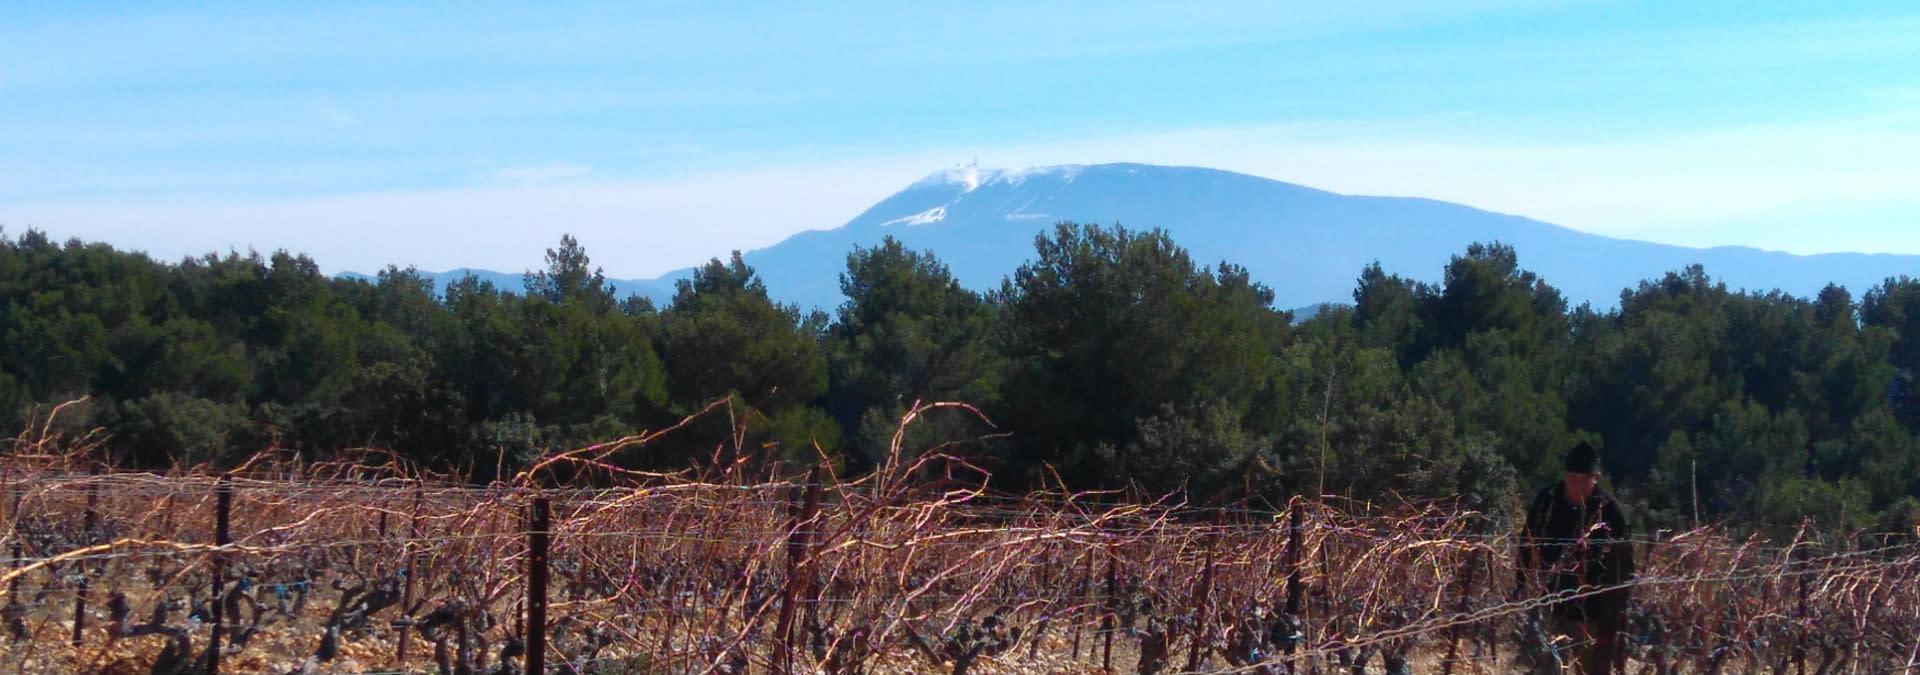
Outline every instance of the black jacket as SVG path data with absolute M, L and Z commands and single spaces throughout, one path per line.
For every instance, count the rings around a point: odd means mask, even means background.
M 1636 570 L 1630 524 L 1623 510 L 1612 496 L 1597 487 L 1582 506 L 1567 501 L 1564 483 L 1556 482 L 1538 492 L 1527 511 L 1525 530 L 1516 552 L 1517 585 L 1527 595 L 1618 585 L 1632 580 Z M 1589 620 L 1617 617 L 1626 607 L 1629 592 L 1625 589 L 1553 605 L 1554 614 L 1570 619 Z M 1534 572 L 1540 573 L 1546 588 L 1530 586 Z

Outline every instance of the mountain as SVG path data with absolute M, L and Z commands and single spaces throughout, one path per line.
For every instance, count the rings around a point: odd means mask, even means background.
M 422 276 L 432 281 L 435 293 L 443 296 L 448 285 L 468 275 L 472 275 L 499 288 L 519 293 L 524 290 L 525 272 L 510 273 L 470 268 L 459 268 L 441 272 L 419 272 Z M 647 296 L 660 305 L 672 296 L 673 286 L 672 281 L 607 279 L 607 283 L 611 286 L 617 298 L 637 294 Z M 376 281 L 376 276 L 355 272 L 343 272 L 335 276 L 343 278 Z
M 1576 304 L 1589 301 L 1600 309 L 1616 305 L 1622 290 L 1697 262 L 1730 287 L 1813 296 L 1830 281 L 1845 285 L 1857 295 L 1890 276 L 1920 275 L 1920 256 L 1872 254 L 1795 255 L 1741 247 L 1691 248 L 1598 236 L 1530 219 L 1428 199 L 1345 195 L 1222 170 L 1131 164 L 1046 167 L 1012 171 L 963 168 L 937 172 L 878 203 L 840 228 L 798 234 L 778 244 L 744 255 L 779 299 L 829 309 L 840 303 L 837 279 L 854 245 L 871 245 L 890 233 L 910 248 L 932 250 L 966 287 L 992 288 L 1033 254 L 1033 237 L 1061 220 L 1165 229 L 1203 265 L 1226 260 L 1245 266 L 1255 279 L 1274 287 L 1278 307 L 1310 307 L 1326 302 L 1350 302 L 1355 281 L 1366 264 L 1378 260 L 1389 272 L 1436 283 L 1446 262 L 1474 242 L 1500 241 L 1516 247 L 1522 265 L 1542 275 Z M 664 288 L 688 269 L 655 280 Z
M 1741 247 L 1689 248 L 1587 234 L 1540 221 L 1430 199 L 1345 195 L 1229 171 L 1123 163 L 995 170 L 966 167 L 937 172 L 884 199 L 839 228 L 806 232 L 744 255 L 778 300 L 830 310 L 841 302 L 837 279 L 851 250 L 893 235 L 909 248 L 931 250 L 970 288 L 988 290 L 1033 255 L 1033 237 L 1060 221 L 1163 228 L 1201 264 L 1232 261 L 1275 290 L 1277 308 L 1305 308 L 1351 301 L 1355 281 L 1367 263 L 1378 261 L 1391 273 L 1431 282 L 1439 281 L 1444 265 L 1474 242 L 1502 242 L 1514 246 L 1522 264 L 1562 291 L 1572 305 L 1590 301 L 1597 309 L 1616 306 L 1622 290 L 1696 263 L 1730 287 L 1811 297 L 1831 281 L 1858 294 L 1894 275 L 1920 275 L 1920 256 L 1875 254 L 1795 255 Z M 692 273 L 686 268 L 653 280 L 619 282 L 621 287 L 640 290 L 664 305 L 676 280 Z

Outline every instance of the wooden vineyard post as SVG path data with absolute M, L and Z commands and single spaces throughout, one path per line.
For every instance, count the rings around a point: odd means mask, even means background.
M 71 645 L 77 649 L 83 644 L 86 613 L 86 601 L 90 586 L 88 563 L 83 560 L 79 565 L 80 574 L 75 601 Z M 83 519 L 82 547 L 97 544 L 98 518 L 98 485 L 90 484 L 87 490 L 86 504 Z M 100 473 L 100 466 L 96 464 L 89 468 L 89 476 L 97 477 Z
M 800 566 L 806 557 L 812 523 L 819 507 L 821 470 L 816 465 L 809 473 L 803 501 L 798 511 L 793 513 L 793 519 L 787 544 L 787 561 L 786 578 L 782 591 L 782 606 L 778 620 L 777 635 L 780 652 L 774 672 L 782 675 L 791 672 L 792 650 L 792 630 L 795 613 L 796 594 L 803 582 Z
M 1798 591 L 1797 623 L 1801 627 L 1796 637 L 1796 643 L 1794 654 L 1797 675 L 1805 675 L 1806 657 L 1806 646 L 1808 618 L 1807 604 L 1808 598 L 1808 566 L 1804 562 L 1796 568 Z
M 1119 605 L 1117 582 L 1117 567 L 1119 563 L 1119 556 L 1110 543 L 1109 548 L 1109 562 L 1107 578 L 1106 593 L 1109 600 L 1109 608 L 1102 621 L 1102 628 L 1104 635 L 1104 643 L 1102 659 L 1102 667 L 1105 672 L 1112 673 L 1111 660 L 1114 634 L 1117 629 L 1117 617 L 1115 613 Z
M 664 626 L 660 633 L 660 638 L 656 651 L 652 656 L 652 662 L 671 665 L 671 659 L 673 655 L 673 647 L 672 638 L 679 612 L 673 611 L 667 602 L 663 602 L 659 605 L 664 609 Z M 666 585 L 652 586 L 654 597 L 660 597 L 668 593 Z
M 1094 552 L 1090 550 L 1085 553 L 1086 561 L 1081 577 L 1081 582 L 1078 587 L 1076 602 L 1085 602 L 1091 598 L 1091 592 L 1092 577 L 1094 573 Z M 1081 637 L 1084 632 L 1084 622 L 1075 622 L 1073 632 L 1071 662 L 1078 663 L 1080 658 Z
M 1051 606 L 1043 613 L 1041 621 L 1038 626 L 1028 638 L 1028 660 L 1035 660 L 1050 619 L 1055 610 Z M 1053 569 L 1058 553 L 1049 555 L 1041 567 L 1041 589 L 1057 589 L 1053 581 Z
M 413 612 L 415 578 L 417 574 L 415 545 L 419 535 L 419 523 L 424 490 L 423 484 L 416 487 L 408 539 L 402 546 L 402 572 L 404 577 L 401 610 L 403 617 L 398 633 L 398 642 L 396 658 L 396 669 L 405 670 L 408 657 L 409 632 L 412 625 L 411 617 Z
M 21 504 L 21 495 L 12 478 L 11 470 L 7 469 L 5 474 L 8 508 L 7 533 L 11 546 L 10 570 L 17 570 L 20 566 L 23 552 L 17 526 Z M 9 583 L 8 591 L 10 600 L 18 597 L 19 576 L 15 575 Z
M 1328 574 L 1331 567 L 1329 561 L 1333 537 L 1330 532 L 1316 548 L 1318 560 L 1317 564 L 1322 576 L 1321 586 L 1315 594 L 1318 599 L 1319 613 L 1324 626 L 1330 625 L 1337 615 L 1332 603 L 1332 598 L 1329 589 L 1333 583 Z M 1322 501 L 1316 500 L 1313 504 L 1324 505 Z
M 1208 604 L 1214 570 L 1218 532 L 1208 537 L 1204 567 L 1192 601 L 1192 605 L 1196 615 L 1185 672 L 1196 672 L 1199 667 L 1208 626 L 1207 621 L 1210 614 Z
M 1501 578 L 1496 573 L 1495 566 L 1497 562 L 1495 555 L 1488 555 L 1485 559 L 1485 564 L 1487 582 L 1497 593 Z M 1488 657 L 1490 663 L 1499 663 L 1499 639 L 1488 639 L 1487 643 Z M 1483 625 L 1482 630 L 1498 634 L 1497 624 L 1490 622 Z
M 806 518 L 806 545 L 803 549 L 803 562 L 810 561 L 813 550 L 819 548 L 819 509 L 820 491 L 824 488 L 820 485 L 821 475 L 825 466 L 816 466 L 809 474 L 809 493 L 813 494 Z M 800 621 L 801 631 L 811 631 L 816 622 L 820 605 L 817 601 L 822 590 L 813 587 L 812 582 L 813 578 L 810 574 L 802 577 L 803 581 L 800 592 L 805 611 L 805 617 Z
M 1286 547 L 1287 587 L 1286 612 L 1298 619 L 1303 609 L 1304 593 L 1302 586 L 1300 568 L 1300 558 L 1302 542 L 1303 511 L 1297 498 L 1291 508 L 1288 536 Z M 1293 651 L 1289 646 L 1288 653 Z
M 22 504 L 23 491 L 9 480 L 8 488 L 11 493 L 11 518 L 9 532 L 12 540 L 11 545 L 11 566 L 15 571 L 22 565 L 23 547 L 23 540 L 19 532 L 19 523 Z M 20 575 L 14 575 L 9 583 L 9 594 L 10 602 L 19 597 Z
M 1469 602 L 1478 566 L 1474 564 L 1476 555 L 1469 553 L 1469 559 L 1463 564 L 1464 574 L 1460 588 L 1460 596 L 1457 608 L 1458 615 L 1465 616 L 1469 609 Z M 1446 658 L 1443 664 L 1443 675 L 1452 675 L 1457 657 L 1460 639 L 1460 628 L 1456 628 L 1451 631 L 1452 635 L 1450 641 Z
M 550 503 L 547 497 L 538 497 L 533 500 L 527 531 L 529 553 L 528 562 L 528 575 L 529 583 L 526 601 L 527 649 L 525 660 L 527 673 L 544 673 L 544 660 L 546 649 L 546 620 L 550 533 Z
M 211 634 L 208 658 L 209 662 L 208 675 L 218 675 L 224 619 L 223 613 L 225 604 L 223 596 L 227 564 L 227 553 L 223 551 L 215 551 L 212 563 Z M 215 545 L 223 548 L 231 544 L 229 528 L 232 493 L 229 475 L 223 473 L 219 479 L 216 488 L 216 508 Z
M 1300 564 L 1302 541 L 1303 510 L 1301 500 L 1296 497 L 1290 504 L 1289 511 L 1288 539 L 1286 544 L 1285 561 L 1287 571 L 1285 612 L 1291 620 L 1299 622 L 1301 626 L 1306 625 L 1302 617 L 1304 597 L 1301 579 Z M 1288 672 L 1295 672 L 1294 655 L 1300 639 L 1291 639 L 1284 646 Z

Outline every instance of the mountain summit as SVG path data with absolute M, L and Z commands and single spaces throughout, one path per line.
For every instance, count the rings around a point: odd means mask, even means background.
M 1575 304 L 1591 301 L 1598 309 L 1616 305 L 1622 290 L 1696 263 L 1731 287 L 1762 291 L 1778 289 L 1806 298 L 1832 281 L 1859 293 L 1890 276 L 1920 275 L 1920 256 L 1841 254 L 1805 256 L 1735 247 L 1699 249 L 1604 237 L 1530 219 L 1428 199 L 1345 195 L 1239 173 L 1203 168 L 1122 163 L 1054 166 L 1014 170 L 957 167 L 933 173 L 867 209 L 840 228 L 800 233 L 774 246 L 744 254 L 778 300 L 830 310 L 841 302 L 837 279 L 853 246 L 871 246 L 890 234 L 910 248 L 933 251 L 969 289 L 988 290 L 1033 255 L 1033 237 L 1060 221 L 1164 229 L 1202 265 L 1226 260 L 1247 267 L 1253 278 L 1274 288 L 1279 308 L 1350 301 L 1356 279 L 1368 263 L 1379 261 L 1388 272 L 1437 283 L 1445 263 L 1472 243 L 1498 241 L 1514 246 L 1523 266 L 1540 274 Z M 645 284 L 654 289 L 669 289 L 685 270 Z
M 1740 247 L 1688 248 L 1594 235 L 1535 220 L 1430 199 L 1344 195 L 1250 175 L 1205 168 L 1118 163 L 1051 166 L 1012 170 L 962 166 L 935 172 L 872 206 L 839 228 L 799 233 L 775 245 L 743 254 L 777 300 L 830 311 L 842 301 L 837 281 L 854 246 L 872 246 L 891 234 L 910 249 L 929 250 L 946 263 L 963 286 L 983 291 L 994 287 L 1034 254 L 1034 237 L 1062 221 L 1164 229 L 1202 265 L 1226 261 L 1245 266 L 1254 279 L 1274 288 L 1278 308 L 1297 308 L 1351 301 L 1355 281 L 1367 264 L 1377 261 L 1390 273 L 1437 283 L 1447 261 L 1475 242 L 1501 242 L 1515 247 L 1522 264 L 1562 291 L 1571 305 L 1590 301 L 1597 309 L 1615 306 L 1622 290 L 1696 263 L 1729 287 L 1813 297 L 1827 283 L 1839 283 L 1857 294 L 1891 276 L 1920 275 L 1920 256 L 1873 254 L 1795 255 Z M 622 293 L 643 293 L 664 307 L 677 279 L 691 275 L 690 267 L 652 280 L 614 281 Z M 475 271 L 515 289 L 520 276 Z

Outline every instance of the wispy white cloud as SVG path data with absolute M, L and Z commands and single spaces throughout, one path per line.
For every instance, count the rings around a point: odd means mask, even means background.
M 511 271 L 538 267 L 543 252 L 567 232 L 577 236 L 599 264 L 616 277 L 653 276 L 737 249 L 761 248 L 803 229 L 835 226 L 904 184 L 900 176 L 913 173 L 879 163 L 854 162 L 820 166 L 736 170 L 660 180 L 497 184 L 459 189 L 366 193 L 312 198 L 153 203 L 83 203 L 0 205 L 0 223 L 13 233 L 32 225 L 54 237 L 99 240 L 167 260 L 214 251 L 283 249 L 310 254 L 327 272 L 376 270 L 390 263 L 437 271 L 466 266 Z
M 811 5 L 724 6 L 707 3 L 585 4 L 466 13 L 457 26 L 441 20 L 448 9 L 430 5 L 333 5 L 313 7 L 244 6 L 213 13 L 178 6 L 115 12 L 108 16 L 23 20 L 0 27 L 0 42 L 42 56 L 24 78 L 44 87 L 89 80 L 134 80 L 163 73 L 250 64 L 271 68 L 327 62 L 330 67 L 371 70 L 496 61 L 509 68 L 585 58 L 643 60 L 731 57 L 755 60 L 830 57 L 903 59 L 925 64 L 1002 63 L 1074 55 L 1134 53 L 1376 30 L 1588 2 L 1592 0 L 1465 0 L 1443 3 L 1413 0 L 1342 4 L 1304 1 L 1242 0 L 1198 6 L 1149 0 L 973 2 L 939 6 L 867 0 L 826 13 Z M 128 50 L 148 56 L 134 61 L 121 58 Z
M 1281 126 L 1188 131 L 1054 146 L 1008 149 L 1005 156 L 1022 162 L 1083 161 L 1142 161 L 1226 168 L 1346 193 L 1429 197 L 1522 215 L 1598 233 L 1699 245 L 1698 231 L 1728 232 L 1730 226 L 1797 213 L 1808 217 L 1839 204 L 1896 203 L 1911 199 L 1920 179 L 1920 126 L 1892 114 L 1870 119 L 1805 124 L 1749 126 L 1600 143 L 1561 143 L 1455 140 L 1425 124 L 1411 130 L 1392 123 Z M 1837 250 L 1836 239 L 1810 232 L 1769 234 L 1772 245 L 1802 253 Z M 1920 232 L 1881 241 L 1882 250 L 1920 253 Z M 1849 226 L 1844 218 L 1824 225 L 1828 231 Z M 1731 236 L 1719 244 L 1750 243 Z
M 551 165 L 502 169 L 494 172 L 494 177 L 499 180 L 512 183 L 527 184 L 541 184 L 582 177 L 592 173 L 592 167 L 584 165 L 570 164 Z
M 1844 250 L 1920 253 L 1920 204 L 1912 196 L 1920 178 L 1920 124 L 1897 110 L 1869 118 L 1816 123 L 1748 126 L 1593 143 L 1488 140 L 1463 131 L 1472 121 L 1440 119 L 1202 129 L 1027 145 L 948 146 L 865 158 L 850 150 L 759 156 L 757 165 L 643 179 L 605 175 L 585 165 L 560 164 L 501 170 L 477 186 L 453 189 L 377 192 L 306 198 L 152 202 L 0 204 L 0 221 L 12 231 L 34 225 L 57 237 L 80 236 L 171 258 L 227 248 L 308 251 L 328 270 L 373 270 L 392 262 L 435 270 L 466 266 L 518 271 L 539 265 L 541 252 L 566 232 L 576 234 L 611 275 L 649 277 L 737 249 L 763 248 L 800 231 L 839 226 L 871 204 L 930 172 L 976 156 L 983 165 L 1012 166 L 1123 161 L 1217 167 L 1348 193 L 1436 198 L 1535 218 L 1592 232 L 1690 245 L 1752 245 L 1804 253 Z
M 644 157 L 673 156 L 688 156 L 706 153 L 710 150 L 703 145 L 687 143 L 671 143 L 669 144 L 650 145 L 639 147 L 635 154 Z
M 344 107 L 329 100 L 322 99 L 316 105 L 317 112 L 323 121 L 329 126 L 336 129 L 343 129 L 351 127 L 357 124 L 359 120 L 355 114 Z

